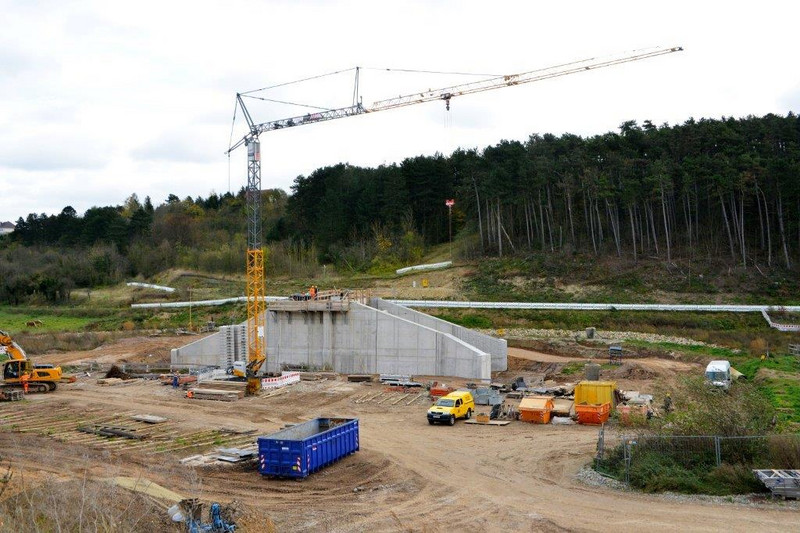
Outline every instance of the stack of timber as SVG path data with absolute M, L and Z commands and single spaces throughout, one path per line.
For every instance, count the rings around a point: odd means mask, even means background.
M 219 380 L 206 380 L 197 383 L 194 390 L 201 389 L 210 389 L 228 391 L 245 391 L 247 386 L 247 381 Z
M 369 374 L 351 374 L 347 376 L 347 382 L 369 382 L 373 381 L 373 376 Z
M 238 391 L 226 390 L 208 389 L 194 388 L 188 391 L 192 393 L 190 397 L 196 399 L 202 399 L 226 401 L 235 401 L 244 397 L 244 391 Z
M 235 401 L 244 397 L 247 383 L 244 381 L 210 380 L 197 383 L 196 387 L 191 389 L 192 397 L 198 399 L 208 399 L 224 401 Z

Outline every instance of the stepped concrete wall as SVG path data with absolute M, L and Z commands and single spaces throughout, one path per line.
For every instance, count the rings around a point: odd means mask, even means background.
M 446 331 L 442 331 L 374 307 L 351 302 L 349 312 L 297 312 L 267 311 L 267 362 L 265 371 L 279 373 L 283 365 L 305 365 L 310 368 L 327 369 L 342 373 L 384 373 L 410 375 L 453 376 L 486 381 L 491 379 L 493 356 Z M 220 332 L 172 351 L 172 365 L 217 365 L 226 368 L 230 363 L 230 337 L 241 338 L 241 330 Z M 246 355 L 240 351 L 235 358 L 245 359 Z

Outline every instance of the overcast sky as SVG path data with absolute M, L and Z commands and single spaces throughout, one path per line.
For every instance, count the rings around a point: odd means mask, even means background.
M 531 133 L 571 133 L 587 136 L 614 130 L 625 120 L 678 124 L 689 118 L 797 113 L 800 107 L 797 26 L 800 4 L 786 1 L 734 2 L 630 2 L 376 1 L 162 1 L 156 2 L 0 0 L 0 221 L 14 221 L 32 212 L 56 214 L 69 204 L 81 214 L 90 207 L 122 204 L 133 192 L 159 205 L 171 192 L 182 198 L 235 191 L 247 183 L 244 149 L 227 158 L 236 93 L 354 66 L 493 74 L 505 74 L 655 46 L 684 46 L 683 52 L 600 70 L 454 99 L 449 114 L 439 102 L 262 134 L 263 187 L 289 189 L 294 179 L 321 166 L 343 162 L 365 166 L 387 165 L 419 154 L 450 153 L 457 147 L 482 148 L 505 139 L 526 140 Z M 421 75 L 363 69 L 359 88 L 365 104 L 419 89 L 443 87 L 477 78 L 452 75 Z M 328 107 L 351 105 L 353 77 L 348 73 L 260 94 L 269 98 Z M 247 103 L 257 123 L 306 113 L 306 109 L 251 100 Z M 245 133 L 238 115 L 234 141 Z

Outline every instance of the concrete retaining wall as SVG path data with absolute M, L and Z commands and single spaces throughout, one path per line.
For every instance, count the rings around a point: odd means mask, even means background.
M 267 360 L 265 371 L 279 373 L 283 364 L 302 365 L 318 369 L 328 369 L 342 373 L 378 373 L 413 375 L 452 376 L 490 381 L 492 368 L 492 356 L 449 333 L 432 328 L 369 306 L 351 302 L 349 312 L 267 312 Z M 235 339 L 234 346 L 241 346 L 243 325 L 223 327 L 220 332 L 172 351 L 172 365 L 217 365 L 227 368 L 231 363 L 231 339 Z M 235 357 L 245 359 L 244 353 L 239 350 Z
M 491 371 L 507 371 L 507 341 L 484 334 L 431 316 L 387 301 L 379 298 L 373 298 L 369 301 L 371 306 L 394 315 L 421 325 L 453 336 L 478 349 L 491 355 L 492 365 Z
M 445 332 L 439 331 L 366 305 L 351 302 L 349 311 L 341 313 L 307 313 L 269 312 L 267 331 L 268 372 L 279 372 L 283 364 L 302 365 L 344 373 L 387 373 L 391 374 L 453 376 L 489 381 L 491 374 L 491 355 Z

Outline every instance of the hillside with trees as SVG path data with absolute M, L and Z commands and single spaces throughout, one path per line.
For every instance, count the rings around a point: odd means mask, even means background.
M 277 189 L 262 191 L 263 220 L 270 275 L 294 274 L 323 263 L 354 272 L 380 271 L 420 261 L 428 248 L 449 240 L 448 213 L 444 199 L 455 198 L 452 220 L 457 255 L 463 260 L 544 253 L 570 259 L 573 255 L 656 261 L 714 260 L 738 267 L 796 272 L 800 254 L 800 119 L 792 113 L 782 116 L 690 120 L 674 126 L 625 121 L 616 132 L 586 138 L 574 135 L 532 134 L 526 142 L 504 141 L 481 150 L 458 150 L 450 155 L 413 156 L 397 164 L 368 169 L 339 163 L 296 178 L 289 194 Z M 15 232 L 0 239 L 0 302 L 15 304 L 37 299 L 49 302 L 67 301 L 73 289 L 113 283 L 132 277 L 147 278 L 173 267 L 223 273 L 243 273 L 246 242 L 245 192 L 238 193 L 181 199 L 173 193 L 158 206 L 133 194 L 121 206 L 93 207 L 81 215 L 68 205 L 57 215 L 31 214 L 18 220 Z

